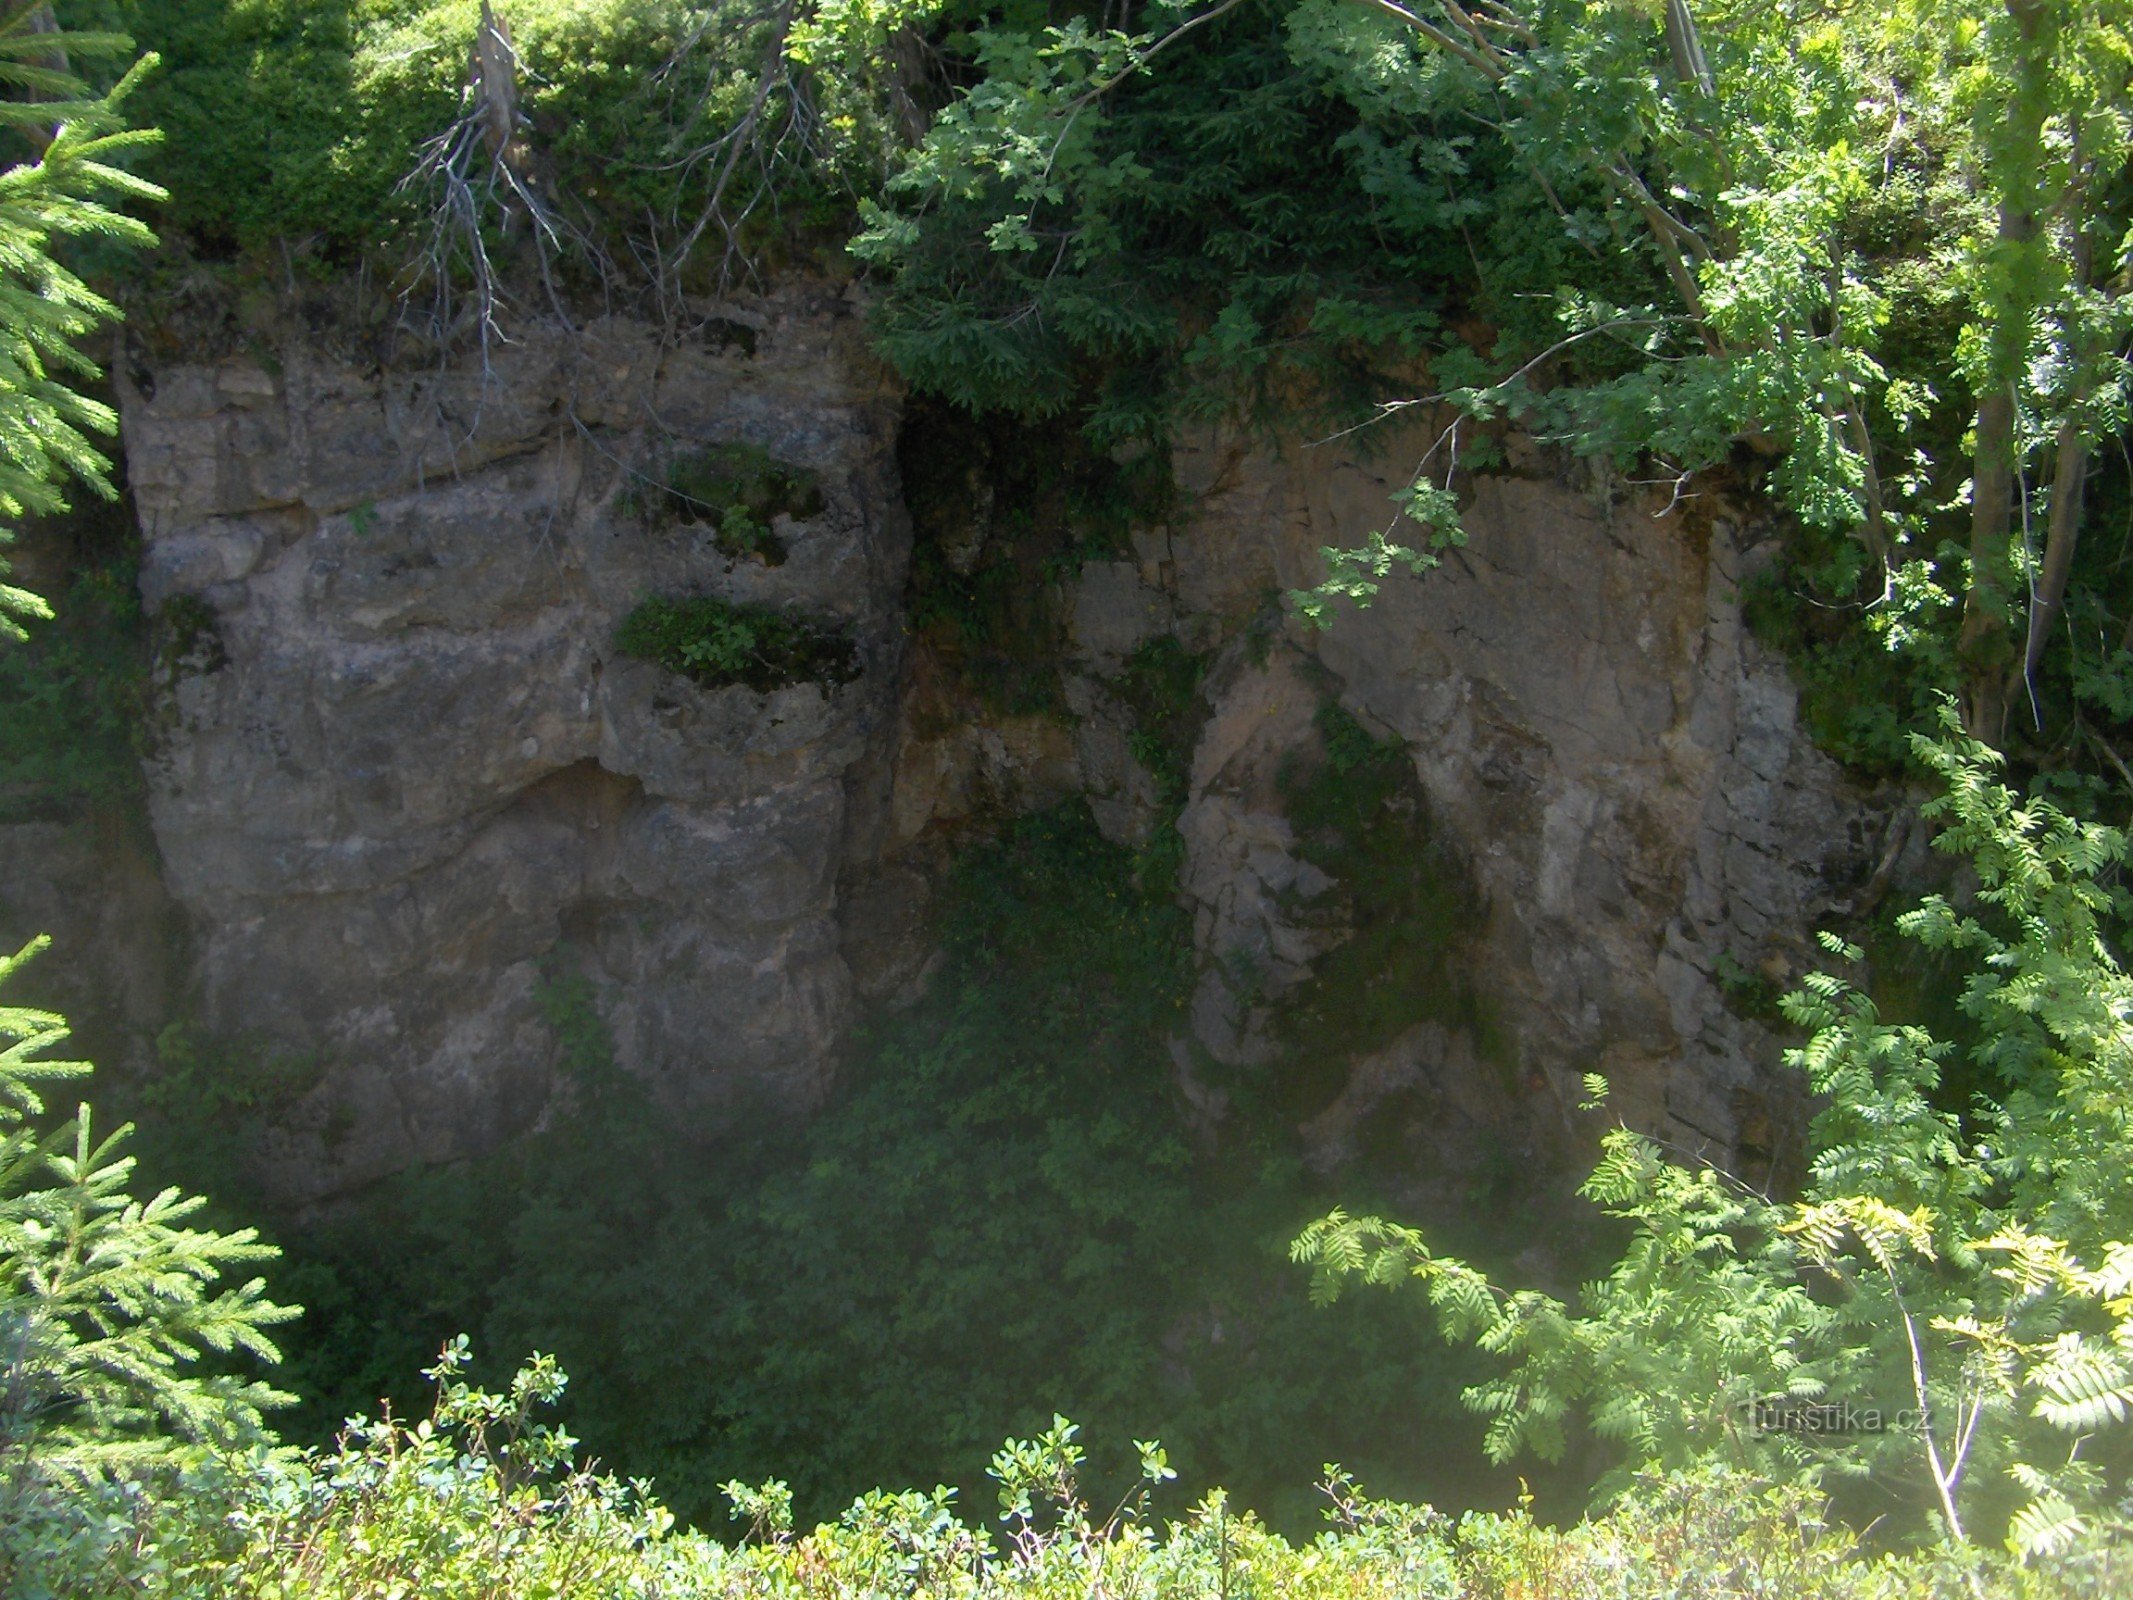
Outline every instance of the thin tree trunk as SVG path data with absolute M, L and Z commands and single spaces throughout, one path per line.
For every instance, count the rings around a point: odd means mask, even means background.
M 39 35 L 58 35 L 62 30 L 49 3 L 34 5 L 23 22 L 26 32 Z M 63 73 L 70 71 L 70 61 L 64 49 L 56 45 L 32 58 L 34 64 L 51 71 Z M 40 159 L 59 133 L 59 127 L 44 128 L 33 126 L 23 129 Z M 33 94 L 31 99 L 43 99 L 43 95 Z
M 1692 84 L 1708 97 L 1716 94 L 1715 83 L 1688 0 L 1665 0 L 1665 34 L 1676 75 L 1684 84 Z
M 2021 677 L 2036 720 L 2034 680 L 2062 614 L 2079 536 L 2091 442 L 2079 419 L 2079 406 L 2091 396 L 2085 385 L 2056 433 L 2048 531 L 2044 556 L 2033 590 Z M 2094 172 L 2093 162 L 2085 157 L 2077 122 L 2070 162 L 2073 175 L 2069 185 L 2067 210 L 2079 220 Z M 2084 292 L 2091 287 L 2093 260 L 2088 231 L 2078 220 L 2071 237 L 2073 287 Z M 2062 324 L 2062 336 L 2075 355 L 2077 370 L 2098 354 L 2083 336 L 2077 321 Z
M 493 163 L 512 165 L 515 171 L 520 165 L 521 151 L 516 147 L 518 116 L 517 83 L 518 58 L 507 24 L 495 15 L 489 0 L 484 0 L 473 45 L 470 75 L 484 142 Z
M 2003 733 L 2006 682 L 2013 652 L 2006 619 L 2002 571 L 2013 508 L 2014 397 L 2004 389 L 1980 397 L 1975 426 L 1976 440 L 1971 497 L 1970 572 L 1956 654 L 1965 679 L 1963 719 L 1970 735 L 1997 745 Z
M 1971 498 L 1970 572 L 1956 654 L 1963 681 L 1963 719 L 1970 735 L 1995 745 L 2003 736 L 2009 682 L 2017 673 L 2017 653 L 2008 627 L 2005 569 L 2014 502 L 2016 401 L 2014 391 L 2027 351 L 2029 307 L 2020 294 L 2007 290 L 1990 312 L 1994 319 L 1987 332 L 1990 351 L 1977 404 Z M 2006 10 L 2021 39 L 2025 56 L 2008 91 L 2009 111 L 2034 123 L 2015 129 L 2015 148 L 2034 160 L 2041 137 L 2042 98 L 2033 80 L 2049 67 L 2036 50 L 2048 20 L 2046 0 L 2005 0 Z M 2002 253 L 2014 255 L 2035 236 L 2034 175 L 2017 170 L 2003 172 L 1997 234 Z
M 2090 445 L 2074 419 L 2062 424 L 2057 439 L 2047 542 L 2034 594 L 2022 671 L 2024 683 L 2033 679 L 2062 613 L 2079 534 Z

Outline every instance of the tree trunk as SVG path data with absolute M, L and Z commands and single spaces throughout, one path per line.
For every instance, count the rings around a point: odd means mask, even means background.
M 25 19 L 24 25 L 27 32 L 38 35 L 57 35 L 62 31 L 49 3 L 41 3 L 31 8 Z M 64 49 L 56 45 L 28 59 L 35 65 L 55 72 L 64 73 L 71 71 L 70 61 Z M 33 125 L 23 129 L 40 159 L 60 132 L 57 126 L 46 128 Z M 37 100 L 46 96 L 33 93 L 30 98 Z
M 1676 75 L 1681 82 L 1694 86 L 1707 96 L 1716 95 L 1715 83 L 1688 0 L 1665 0 L 1665 34 Z
M 2080 528 L 2089 446 L 2076 421 L 2070 419 L 2061 425 L 2057 439 L 2047 542 L 2034 593 L 2021 676 L 2024 684 L 2032 683 L 2063 610 Z
M 1956 655 L 1963 682 L 1963 721 L 1970 735 L 1995 746 L 2003 736 L 2009 685 L 2019 667 L 2009 626 L 2005 575 L 2014 501 L 2016 392 L 2027 354 L 2031 307 L 2018 286 L 2003 285 L 1988 310 L 1988 355 L 1978 394 L 1971 496 L 1970 573 Z M 2020 42 L 2020 57 L 2006 96 L 2005 114 L 2022 120 L 2010 130 L 2009 155 L 2002 156 L 1997 241 L 2001 256 L 2018 258 L 2036 233 L 2036 171 L 2048 98 L 2039 85 L 2050 69 L 2047 0 L 2004 0 Z
M 2003 733 L 2006 682 L 2014 655 L 2007 625 L 2002 571 L 2012 513 L 2015 406 L 2012 393 L 2004 389 L 1981 396 L 1977 407 L 1971 500 L 1970 573 L 1956 655 L 1964 677 L 1963 721 L 1970 735 L 1996 745 Z

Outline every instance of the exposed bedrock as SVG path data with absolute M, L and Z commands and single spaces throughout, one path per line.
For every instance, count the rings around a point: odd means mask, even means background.
M 200 999 L 209 1025 L 317 1055 L 324 1070 L 272 1159 L 274 1183 L 295 1198 L 317 1197 L 399 1166 L 479 1150 L 535 1118 L 548 1097 L 554 1045 L 540 1005 L 543 965 L 562 948 L 596 980 L 622 1061 L 682 1108 L 713 1113 L 756 1095 L 798 1107 L 818 1101 L 852 984 L 839 944 L 836 886 L 852 831 L 847 787 L 891 733 L 908 533 L 893 476 L 893 405 L 839 301 L 800 295 L 756 308 L 746 342 L 663 344 L 647 326 L 615 323 L 498 346 L 488 369 L 364 370 L 288 341 L 274 355 L 141 373 L 123 397 L 128 464 L 144 533 L 142 591 L 158 622 L 162 701 L 150 805 L 170 887 L 192 922 Z M 862 671 L 851 683 L 709 688 L 614 648 L 618 624 L 645 597 L 705 594 L 796 611 L 853 639 Z M 717 519 L 651 519 L 642 510 L 672 456 L 728 443 L 752 446 L 817 482 L 808 517 L 775 516 L 778 563 L 723 548 Z
M 817 1104 L 854 1015 L 925 979 L 927 884 L 973 822 L 1083 793 L 1110 835 L 1138 846 L 1175 827 L 1201 972 L 1175 1055 L 1182 1104 L 1210 1128 L 1251 1075 L 1314 1074 L 1284 1100 L 1312 1160 L 1331 1167 L 1367 1146 L 1459 1184 L 1483 1157 L 1522 1164 L 1561 1151 L 1581 1072 L 1607 1073 L 1624 1116 L 1721 1160 L 1770 1162 L 1788 1117 L 1770 1036 L 1727 1002 L 1723 974 L 1792 975 L 1813 930 L 1873 868 L 1888 815 L 1805 742 L 1784 668 L 1744 632 L 1737 597 L 1758 533 L 1741 508 L 1656 508 L 1527 449 L 1472 487 L 1468 547 L 1314 634 L 1281 617 L 1275 596 L 1317 580 L 1320 550 L 1382 527 L 1423 436 L 1284 450 L 1211 435 L 1179 446 L 1172 523 L 1049 580 L 1059 703 L 1009 714 L 951 694 L 905 619 L 911 536 L 897 461 L 900 403 L 843 298 L 801 290 L 733 314 L 723 340 L 667 342 L 635 323 L 525 338 L 444 370 L 367 367 L 302 337 L 224 361 L 137 363 L 122 392 L 128 465 L 144 531 L 143 591 L 160 640 L 151 812 L 167 885 L 191 928 L 192 982 L 208 1025 L 316 1056 L 318 1080 L 269 1153 L 269 1178 L 292 1200 L 318 1200 L 400 1166 L 486 1149 L 552 1105 L 556 1036 L 542 1009 L 543 976 L 562 960 L 592 979 L 624 1065 L 692 1115 Z M 620 622 L 644 598 L 707 595 L 766 604 L 842 631 L 858 649 L 852 681 L 712 689 L 615 648 Z M 751 525 L 646 511 L 676 454 L 739 445 L 808 478 L 816 493 Z M 1156 773 L 1128 681 L 1153 640 L 1175 640 L 1200 672 L 1182 778 Z M 1382 753 L 1362 844 L 1310 819 L 1340 737 Z M 968 572 L 1017 511 L 976 494 L 938 559 Z M 1403 994 L 1343 989 L 1341 954 L 1387 938 Z M 1362 881 L 1368 859 L 1395 862 L 1400 892 Z
M 1467 543 L 1424 579 L 1394 578 L 1366 611 L 1345 611 L 1318 634 L 1290 625 L 1271 651 L 1247 634 L 1224 644 L 1209 619 L 1244 616 L 1268 593 L 1316 582 L 1321 546 L 1354 543 L 1381 526 L 1430 434 L 1375 438 L 1369 457 L 1330 446 L 1275 452 L 1210 438 L 1178 454 L 1174 468 L 1196 514 L 1132 566 L 1084 572 L 1079 605 L 1216 644 L 1209 721 L 1194 757 L 1183 881 L 1198 910 L 1203 974 L 1192 1017 L 1203 1050 L 1234 1062 L 1277 1048 L 1280 997 L 1325 962 L 1314 948 L 1312 860 L 1299 848 L 1281 776 L 1316 739 L 1314 707 L 1331 696 L 1369 731 L 1403 741 L 1421 792 L 1424 835 L 1462 881 L 1463 934 L 1443 974 L 1474 997 L 1464 1026 L 1417 1007 L 1414 1025 L 1353 1061 L 1342 1091 L 1304 1126 L 1307 1148 L 1323 1163 L 1352 1151 L 1359 1126 L 1400 1115 L 1413 1168 L 1470 1169 L 1484 1144 L 1498 1160 L 1541 1156 L 1570 1122 L 1585 1072 L 1609 1078 L 1611 1111 L 1700 1155 L 1754 1169 L 1783 1159 L 1798 1100 L 1771 1036 L 1725 992 L 1744 978 L 1782 986 L 1803 969 L 1817 924 L 1842 912 L 1881 854 L 1895 797 L 1864 793 L 1806 740 L 1785 668 L 1744 629 L 1738 594 L 1770 530 L 1734 506 L 1674 508 L 1517 446 L 1508 469 L 1472 484 Z M 1082 631 L 1112 650 L 1115 619 Z

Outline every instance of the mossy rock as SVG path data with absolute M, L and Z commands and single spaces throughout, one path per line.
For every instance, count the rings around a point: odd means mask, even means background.
M 167 599 L 158 616 L 158 662 L 172 685 L 182 676 L 213 674 L 228 664 L 228 657 L 216 612 L 201 596 L 180 593 Z
M 855 645 L 838 631 L 758 605 L 737 604 L 712 596 L 646 599 L 629 614 L 616 634 L 616 646 L 626 655 L 654 662 L 707 688 L 742 685 L 763 693 L 808 681 L 827 688 L 854 680 L 860 672 Z
M 964 695 L 995 715 L 1070 717 L 1059 670 L 1069 651 L 1061 592 L 1088 559 L 1112 559 L 1131 552 L 1133 530 L 1158 525 L 1171 514 L 1175 497 L 1166 455 L 1149 452 L 1123 464 L 1093 450 L 1079 434 L 997 413 L 979 414 L 921 393 L 908 403 L 898 443 L 898 466 L 915 538 L 906 606 L 914 631 Z
M 1198 693 L 1209 663 L 1206 652 L 1191 652 L 1173 635 L 1160 635 L 1141 644 L 1126 661 L 1122 672 L 1110 687 L 1132 715 L 1133 730 L 1128 739 L 1133 756 L 1154 778 L 1166 805 L 1182 805 L 1188 793 L 1192 751 L 1206 714 Z

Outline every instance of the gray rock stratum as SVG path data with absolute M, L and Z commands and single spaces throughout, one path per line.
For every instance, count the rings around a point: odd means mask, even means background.
M 840 301 L 802 296 L 757 308 L 745 343 L 665 345 L 644 325 L 611 325 L 500 346 L 489 370 L 363 370 L 289 342 L 272 369 L 252 359 L 166 367 L 122 396 L 128 467 L 143 526 L 143 599 L 161 617 L 163 712 L 151 774 L 153 822 L 171 891 L 189 915 L 206 1022 L 317 1055 L 325 1070 L 270 1159 L 276 1187 L 312 1199 L 399 1166 L 477 1150 L 535 1119 L 547 1098 L 554 1045 L 537 1000 L 543 961 L 566 942 L 597 983 L 623 1064 L 692 1110 L 757 1096 L 803 1107 L 818 1101 L 851 989 L 836 918 L 839 869 L 858 843 L 847 792 L 892 733 L 908 531 L 890 468 L 895 408 Z M 613 649 L 617 624 L 643 597 L 702 592 L 803 610 L 850 633 L 865 671 L 848 685 L 706 689 Z M 626 508 L 665 452 L 739 440 L 818 474 L 820 513 L 778 525 L 782 564 L 723 553 L 710 526 L 652 529 Z
M 920 718 L 904 603 L 912 537 L 898 479 L 899 393 L 868 355 L 854 307 L 831 290 L 799 289 L 726 317 L 722 339 L 669 341 L 637 323 L 521 338 L 477 364 L 403 370 L 329 354 L 330 341 L 291 337 L 268 359 L 139 362 L 122 390 L 126 456 L 144 533 L 142 588 L 161 640 L 151 810 L 167 888 L 191 928 L 191 980 L 207 1023 L 315 1056 L 317 1080 L 264 1159 L 288 1199 L 317 1201 L 395 1168 L 490 1147 L 549 1107 L 557 1045 L 540 1003 L 543 967 L 563 952 L 591 978 L 624 1065 L 692 1114 L 813 1106 L 828 1089 L 838 1039 L 860 1009 L 924 981 L 926 884 L 982 802 L 1036 805 L 1083 792 L 1107 833 L 1134 843 L 1176 826 L 1201 966 L 1177 1078 L 1196 1119 L 1220 1121 L 1223 1074 L 1280 1067 L 1282 1003 L 1353 930 L 1332 911 L 1342 892 L 1301 848 L 1284 797 L 1298 765 L 1321 759 L 1326 702 L 1407 749 L 1429 839 L 1466 886 L 1455 974 L 1487 1028 L 1417 1006 L 1413 1024 L 1347 1062 L 1299 1122 L 1312 1160 L 1337 1164 L 1369 1129 L 1395 1125 L 1416 1169 L 1461 1182 L 1484 1150 L 1526 1162 L 1561 1144 L 1580 1072 L 1606 1072 L 1628 1118 L 1730 1162 L 1772 1160 L 1786 1116 L 1767 1034 L 1728 1005 L 1719 973 L 1790 975 L 1814 926 L 1878 860 L 1889 807 L 1850 785 L 1800 735 L 1786 672 L 1743 629 L 1737 590 L 1755 559 L 1756 520 L 1738 507 L 1656 508 L 1528 447 L 1470 488 L 1469 546 L 1316 634 L 1278 616 L 1269 597 L 1317 579 L 1319 551 L 1381 526 L 1420 435 L 1281 451 L 1209 435 L 1175 451 L 1181 514 L 1061 581 L 1063 716 Z M 845 629 L 862 670 L 848 685 L 706 689 L 615 650 L 617 624 L 642 597 L 688 593 L 770 603 Z M 710 525 L 648 525 L 634 493 L 667 452 L 740 441 L 815 475 L 820 510 L 776 521 L 782 563 L 726 551 Z M 1167 634 L 1209 662 L 1182 812 L 1136 759 L 1117 683 L 1134 651 Z M 945 555 L 967 565 L 989 533 L 962 527 Z

